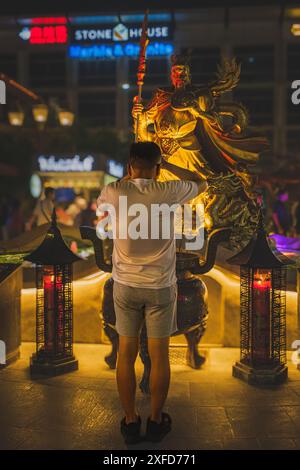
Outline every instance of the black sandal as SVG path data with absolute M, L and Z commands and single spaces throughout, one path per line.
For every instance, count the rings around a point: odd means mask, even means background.
M 146 432 L 146 440 L 150 441 L 151 442 L 160 442 L 171 430 L 172 425 L 172 421 L 170 415 L 166 413 L 162 412 L 162 418 L 160 423 L 153 421 L 149 418 L 148 417 Z
M 126 419 L 125 417 L 121 420 L 120 425 L 120 430 L 126 444 L 135 444 L 140 443 L 142 439 L 140 434 L 141 426 L 141 420 L 140 416 L 138 416 L 138 420 L 136 422 L 126 423 Z

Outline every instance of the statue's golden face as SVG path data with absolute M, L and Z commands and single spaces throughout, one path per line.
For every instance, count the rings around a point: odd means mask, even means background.
M 191 80 L 189 67 L 185 65 L 173 65 L 171 69 L 171 81 L 173 85 L 175 88 L 179 88 L 184 86 L 190 83 Z

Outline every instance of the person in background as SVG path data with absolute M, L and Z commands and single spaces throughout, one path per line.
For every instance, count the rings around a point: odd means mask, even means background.
M 45 197 L 37 202 L 36 206 L 31 217 L 26 225 L 26 230 L 31 230 L 31 229 L 35 223 L 38 226 L 51 222 L 51 218 L 54 206 L 55 198 L 55 190 L 51 187 L 47 187 L 45 190 Z
M 289 195 L 286 189 L 280 189 L 277 194 L 277 198 L 273 206 L 273 221 L 275 226 L 275 230 L 282 235 L 287 235 L 291 228 L 291 218 L 289 202 Z
M 87 202 L 85 198 L 80 194 L 75 197 L 74 201 L 70 204 L 66 211 L 67 215 L 70 216 L 70 217 L 72 221 L 72 225 L 78 227 L 78 221 L 80 213 L 87 208 Z
M 67 226 L 71 226 L 73 225 L 73 221 L 71 217 L 66 213 L 65 203 L 61 202 L 61 203 L 56 204 L 56 208 L 57 222 Z
M 76 225 L 79 226 L 81 225 L 93 227 L 97 224 L 97 217 L 96 213 L 97 205 L 95 200 L 92 200 L 88 205 L 88 207 L 81 212 L 77 217 L 76 221 Z

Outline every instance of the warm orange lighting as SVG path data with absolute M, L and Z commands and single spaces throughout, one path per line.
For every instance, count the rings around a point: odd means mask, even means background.
M 291 29 L 291 33 L 295 36 L 300 36 L 300 25 L 299 23 L 295 24 L 297 23 L 293 24 L 292 23 Z
M 271 287 L 271 273 L 268 271 L 264 272 L 259 270 L 257 270 L 254 275 L 253 286 L 254 288 L 262 290 L 270 289 Z
M 15 112 L 8 112 L 8 118 L 10 125 L 15 126 L 22 126 L 24 121 L 24 113 L 21 111 L 17 111 Z
M 286 16 L 290 18 L 299 18 L 300 16 L 300 8 L 290 8 L 286 10 Z
M 38 104 L 34 106 L 33 106 L 32 110 L 34 119 L 37 123 L 41 123 L 42 124 L 46 123 L 46 122 L 48 118 L 48 109 L 47 105 L 43 104 Z
M 61 126 L 72 126 L 74 121 L 75 116 L 74 113 L 67 111 L 59 111 L 58 114 L 58 118 Z

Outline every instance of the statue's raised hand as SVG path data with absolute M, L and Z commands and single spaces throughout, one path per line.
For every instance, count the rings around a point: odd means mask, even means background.
M 135 119 L 137 119 L 137 116 L 142 114 L 144 110 L 144 105 L 140 102 L 138 100 L 138 96 L 135 96 L 133 99 L 133 101 L 132 116 Z

